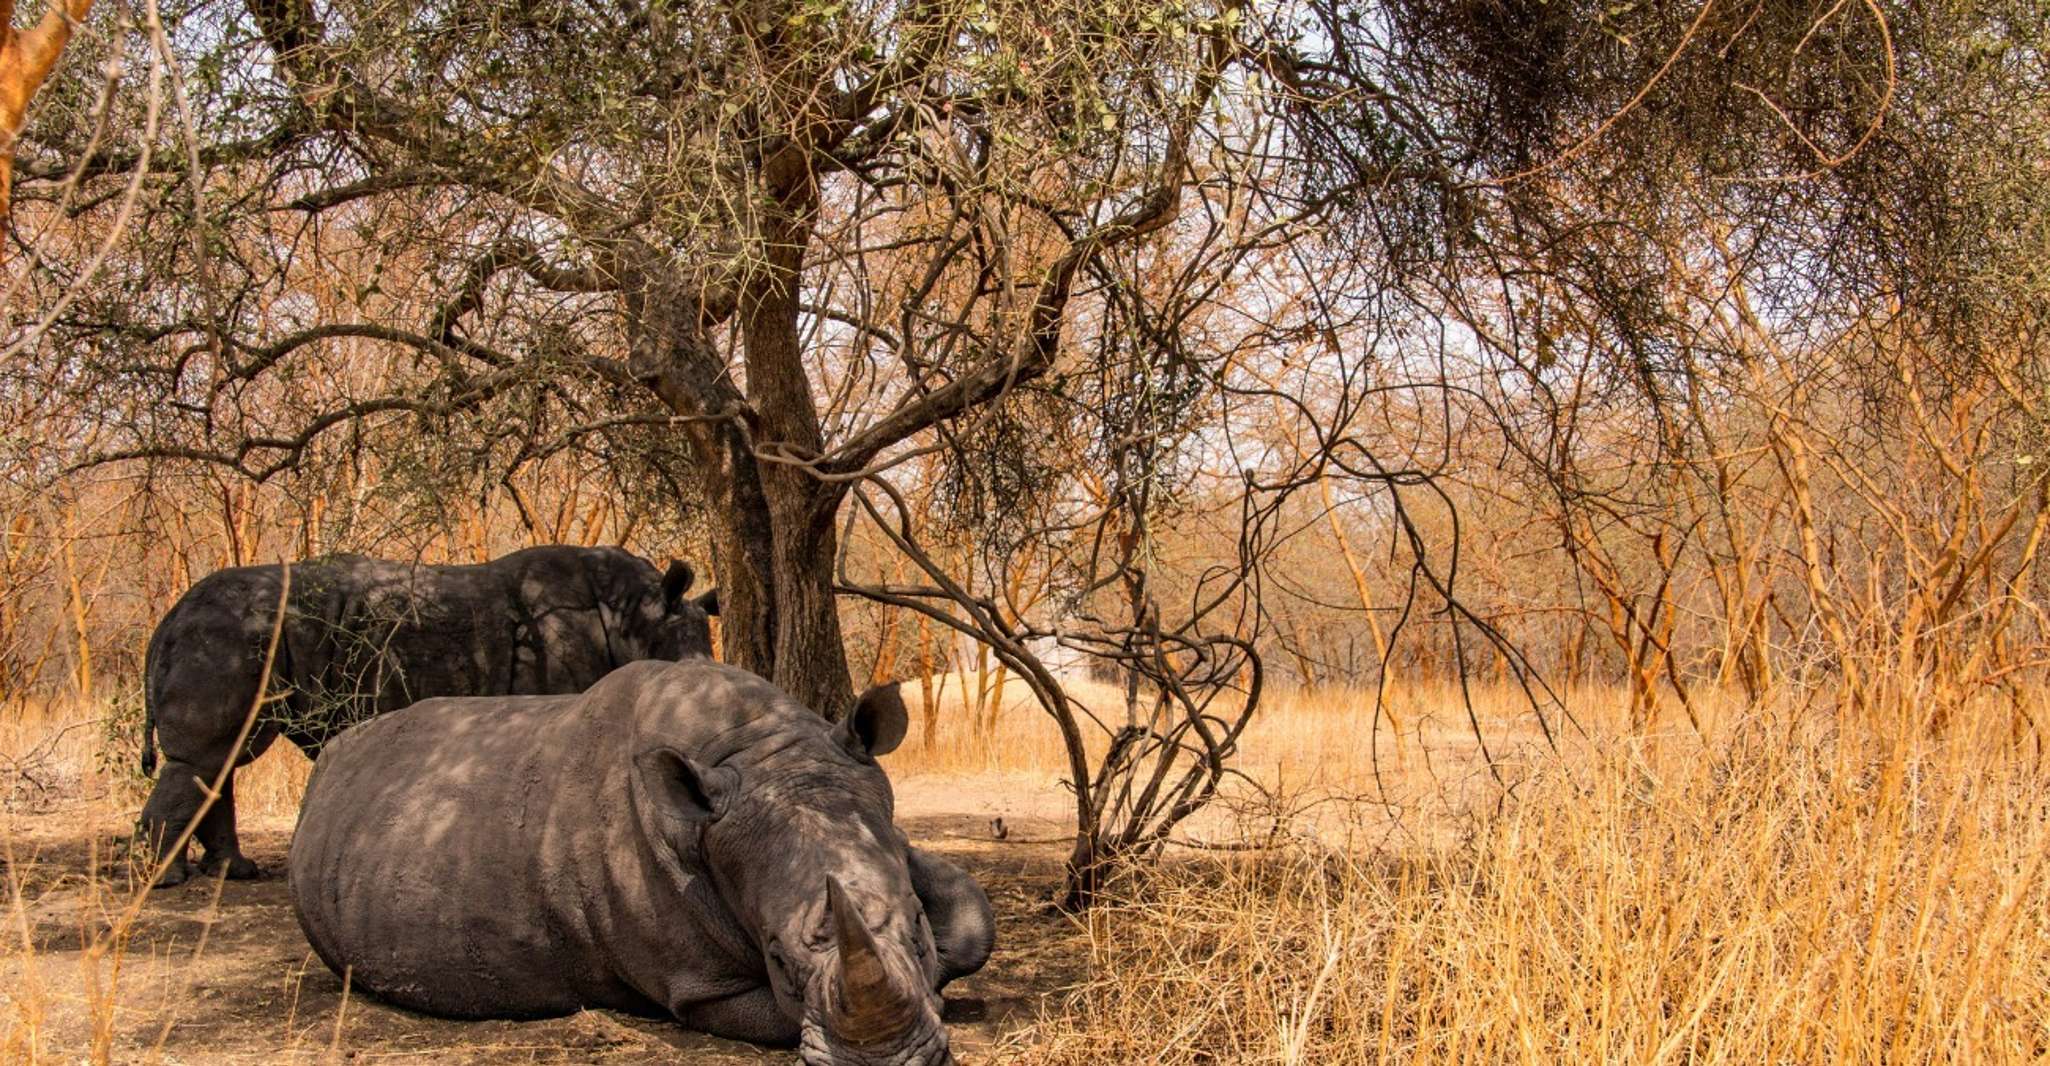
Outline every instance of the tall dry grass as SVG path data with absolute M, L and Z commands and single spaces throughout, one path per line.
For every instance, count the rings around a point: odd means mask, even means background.
M 1689 735 L 1596 745 L 1579 757 L 1532 765 L 1500 809 L 1472 811 L 1459 840 L 1394 848 L 1307 844 L 1171 864 L 1089 919 L 1094 979 L 1014 1044 L 1008 1060 L 1036 1064 L 1120 1062 L 1195 1063 L 2019 1063 L 2050 1059 L 2050 800 L 2040 759 L 1993 739 L 1899 740 L 1836 730 L 1768 711 L 1734 722 L 1705 742 Z
M 0 716 L 0 819 L 55 808 L 74 811 L 139 808 L 151 782 L 139 773 L 139 720 L 116 713 L 105 701 L 84 701 L 68 696 L 14 701 Z M 260 816 L 295 816 L 313 763 L 287 742 L 280 741 L 236 774 L 237 811 Z

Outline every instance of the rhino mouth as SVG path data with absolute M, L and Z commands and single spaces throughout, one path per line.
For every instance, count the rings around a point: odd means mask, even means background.
M 834 1037 L 822 1020 L 808 1011 L 802 1024 L 798 1056 L 804 1066 L 955 1066 L 944 1027 L 936 1022 L 916 1027 L 898 1040 L 885 1045 L 859 1046 Z

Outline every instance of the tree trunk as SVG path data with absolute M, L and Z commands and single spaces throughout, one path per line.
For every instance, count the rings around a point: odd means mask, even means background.
M 727 359 L 713 356 L 688 286 L 673 278 L 646 288 L 634 304 L 642 333 L 667 345 L 662 370 L 643 379 L 672 411 L 691 420 L 685 424 L 707 492 L 712 561 L 720 586 L 722 658 L 762 676 L 832 721 L 851 709 L 853 697 L 834 589 L 838 507 L 844 496 L 843 484 L 821 480 L 800 464 L 820 456 L 823 442 L 799 333 L 798 276 L 807 239 L 808 190 L 799 189 L 764 227 L 763 262 L 749 278 L 735 308 L 744 350 L 745 397 L 734 386 Z
M 770 675 L 777 685 L 830 720 L 839 721 L 854 703 L 832 578 L 838 541 L 831 518 L 808 527 L 787 527 L 779 508 L 775 554 L 775 595 L 774 672 Z M 793 502 L 817 507 L 816 491 Z
M 727 663 L 773 678 L 775 617 L 774 596 L 773 531 L 766 499 L 762 495 L 758 469 L 745 434 L 738 426 L 725 425 L 701 435 L 714 439 L 710 449 L 720 459 L 701 472 L 706 486 L 712 563 L 719 585 L 721 625 L 721 657 Z
M 837 557 L 836 517 L 844 491 L 840 483 L 822 481 L 806 468 L 771 458 L 756 465 L 771 521 L 771 588 L 773 592 L 772 681 L 799 700 L 834 721 L 852 708 L 853 698 L 834 589 L 833 570 Z M 802 460 L 819 458 L 824 444 L 799 331 L 799 277 L 809 234 L 812 189 L 802 180 L 764 224 L 764 265 L 743 296 L 738 310 L 746 354 L 748 400 L 759 417 L 757 449 L 764 454 Z
M 1093 826 L 1078 833 L 1065 867 L 1062 890 L 1055 900 L 1055 906 L 1064 913 L 1078 913 L 1095 905 L 1099 900 L 1112 864 L 1103 854 Z
M 769 679 L 805 705 L 836 722 L 852 705 L 853 699 L 833 588 L 837 541 L 833 519 L 839 495 L 838 487 L 820 482 L 799 470 L 764 470 L 769 464 L 756 459 L 741 428 L 728 423 L 693 433 L 715 449 L 721 460 L 705 469 L 713 562 L 720 588 L 721 658 Z

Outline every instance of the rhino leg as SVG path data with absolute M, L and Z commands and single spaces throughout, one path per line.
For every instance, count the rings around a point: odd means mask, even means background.
M 970 874 L 946 859 L 914 847 L 908 850 L 911 879 L 933 933 L 940 971 L 936 987 L 943 988 L 948 982 L 981 970 L 994 948 L 995 924 L 993 910 L 985 892 Z
M 800 1036 L 799 1024 L 783 1013 L 770 989 L 762 986 L 721 1000 L 692 1004 L 671 1011 L 687 1027 L 724 1038 L 769 1046 L 789 1047 L 797 1044 Z
M 186 849 L 177 839 L 199 810 L 204 797 L 197 781 L 207 775 L 198 767 L 178 759 L 168 759 L 159 769 L 155 784 L 142 810 L 138 839 L 148 843 L 153 862 L 161 863 L 176 845 L 177 854 L 155 883 L 155 887 L 168 887 L 184 882 L 192 871 L 186 859 Z
M 206 813 L 194 834 L 206 851 L 200 870 L 207 875 L 217 874 L 225 864 L 228 879 L 243 880 L 258 878 L 261 872 L 259 867 L 241 853 L 237 834 L 234 789 L 235 774 L 232 770 L 224 782 L 220 798 Z
M 161 863 L 204 804 L 205 790 L 231 753 L 235 735 L 231 733 L 216 744 L 192 745 L 187 738 L 166 736 L 166 758 L 140 818 L 140 839 L 154 843 L 153 859 Z M 230 879 L 248 879 L 260 876 L 261 870 L 240 852 L 236 827 L 234 772 L 230 770 L 219 797 L 194 829 L 193 836 L 206 851 L 201 870 L 212 874 L 225 866 Z M 275 726 L 259 726 L 234 762 L 239 768 L 261 754 L 278 735 Z M 182 846 L 154 887 L 167 887 L 181 883 L 193 873 Z

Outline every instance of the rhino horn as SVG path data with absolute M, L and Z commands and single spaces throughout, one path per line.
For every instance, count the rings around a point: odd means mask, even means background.
M 904 994 L 893 980 L 875 940 L 858 911 L 837 879 L 828 877 L 828 901 L 838 946 L 839 966 L 838 994 L 831 1025 L 837 1037 L 857 1046 L 880 1044 L 902 1035 L 916 1024 L 918 1003 Z

